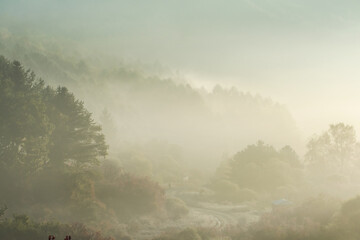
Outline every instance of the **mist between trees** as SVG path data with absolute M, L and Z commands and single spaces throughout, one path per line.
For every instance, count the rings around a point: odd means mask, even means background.
M 218 85 L 211 90 L 193 87 L 184 78 L 158 66 L 143 66 L 139 64 L 112 61 L 101 57 L 70 57 L 69 51 L 42 42 L 24 39 L 2 31 L 0 49 L 6 57 L 0 57 L 0 205 L 0 239 L 40 239 L 52 234 L 59 236 L 71 235 L 75 239 L 292 239 L 357 239 L 360 233 L 356 226 L 360 209 L 358 194 L 360 183 L 360 146 L 353 126 L 343 123 L 333 123 L 309 138 L 305 143 L 301 140 L 295 121 L 286 107 L 267 98 Z
M 358 232 L 352 224 L 359 210 L 358 197 L 342 204 L 343 199 L 354 197 L 359 185 L 359 144 L 353 127 L 342 123 L 330 125 L 328 130 L 309 139 L 305 156 L 300 158 L 289 144 L 278 149 L 261 141 L 249 145 L 233 155 L 218 159 L 219 164 L 214 173 L 203 170 L 200 164 L 189 164 L 186 158 L 191 152 L 184 153 L 184 146 L 160 141 L 131 141 L 116 143 L 119 137 L 110 110 L 104 110 L 100 118 L 106 133 L 85 107 L 66 87 L 51 87 L 29 70 L 25 69 L 18 61 L 10 61 L 1 56 L 0 63 L 0 116 L 1 136 L 0 146 L 1 166 L 0 183 L 1 201 L 5 204 L 1 211 L 0 236 L 9 239 L 27 238 L 37 239 L 51 232 L 58 234 L 69 232 L 78 239 L 106 239 L 111 236 L 117 239 L 137 238 L 143 226 L 156 226 L 163 220 L 180 221 L 205 202 L 230 206 L 246 206 L 254 211 L 259 220 L 251 224 L 237 224 L 217 229 L 195 228 L 167 233 L 166 229 L 155 234 L 163 235 L 155 239 L 216 239 L 226 236 L 233 239 L 262 239 L 266 236 L 278 239 L 297 237 L 312 239 L 329 238 L 339 239 L 344 235 L 357 236 Z M 218 87 L 213 91 L 214 105 L 218 102 L 218 95 L 229 95 L 229 100 L 241 96 L 234 90 L 228 91 Z M 288 204 L 278 206 L 272 201 L 283 198 Z M 195 91 L 188 87 L 180 87 L 187 91 Z M 108 144 L 105 138 L 106 134 L 110 135 Z M 116 148 L 109 151 L 109 145 Z

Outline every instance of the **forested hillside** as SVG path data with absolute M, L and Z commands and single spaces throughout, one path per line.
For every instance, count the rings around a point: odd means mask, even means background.
M 2 29 L 0 36 L 0 53 L 9 58 L 21 60 L 25 67 L 33 69 L 41 77 L 45 79 L 54 87 L 65 84 L 79 97 L 94 114 L 94 118 L 101 122 L 109 141 L 110 153 L 117 153 L 123 144 L 132 143 L 143 144 L 153 140 L 177 145 L 181 148 L 186 162 L 190 163 L 197 167 L 202 166 L 205 160 L 210 170 L 215 168 L 222 155 L 232 153 L 249 142 L 253 142 L 261 139 L 277 146 L 289 144 L 295 147 L 300 147 L 300 141 L 296 125 L 291 115 L 285 107 L 269 99 L 233 88 L 229 89 L 219 85 L 210 90 L 194 88 L 186 79 L 159 65 L 153 65 L 122 61 L 114 58 L 103 56 L 82 48 L 80 43 L 50 39 L 46 35 L 22 34 L 15 34 L 6 29 Z M 196 143 L 202 143 L 198 146 L 194 147 Z
M 111 0 L 102 1 L 76 0 L 0 0 L 0 240 L 185 240 L 360 240 L 359 222 L 360 218 L 360 113 L 358 109 L 360 81 L 359 52 L 360 4 L 355 1 L 252 0 L 146 1 Z
M 48 86 L 31 71 L 26 69 L 17 61 L 12 62 L 0 56 L 0 130 L 1 134 L 0 143 L 0 182 L 1 204 L 6 204 L 6 214 L 21 213 L 43 221 L 51 219 L 68 223 L 80 222 L 90 224 L 99 223 L 112 220 L 113 224 L 126 221 L 135 217 L 150 214 L 159 214 L 165 207 L 165 196 L 163 190 L 158 184 L 147 178 L 128 174 L 117 163 L 105 159 L 108 147 L 100 126 L 94 121 L 90 112 L 85 108 L 83 103 L 64 87 L 53 88 Z M 13 221 L 29 223 L 28 216 L 16 216 Z M 10 229 L 4 228 L 0 235 L 7 237 L 13 236 Z M 10 231 L 10 236 L 6 235 L 6 231 Z M 13 234 L 22 234 L 14 230 Z M 41 231 L 34 227 L 33 231 Z

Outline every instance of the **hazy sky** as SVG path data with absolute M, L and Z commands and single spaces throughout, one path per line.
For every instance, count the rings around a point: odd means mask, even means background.
M 51 35 L 72 39 L 126 59 L 139 59 L 146 62 L 158 62 L 179 70 L 197 85 L 202 84 L 211 86 L 218 82 L 227 85 L 236 85 L 242 90 L 268 96 L 288 106 L 305 135 L 326 128 L 327 124 L 338 121 L 344 121 L 360 127 L 360 93 L 358 95 L 360 71 L 360 1 L 306 0 L 183 0 L 152 1 L 90 0 L 0 0 L 0 16 L 18 26 L 26 26 L 31 30 L 44 31 Z

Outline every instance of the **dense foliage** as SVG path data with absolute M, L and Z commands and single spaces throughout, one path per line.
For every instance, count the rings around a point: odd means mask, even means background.
M 328 175 L 335 174 L 343 174 L 349 169 L 359 166 L 359 161 L 357 153 L 359 152 L 360 146 L 356 139 L 356 133 L 353 126 L 342 123 L 332 124 L 327 131 L 318 136 L 313 137 L 307 144 L 308 150 L 305 156 L 307 164 L 311 170 L 323 169 L 325 168 Z
M 66 88 L 60 87 L 56 90 L 46 86 L 42 80 L 36 79 L 35 74 L 29 71 L 25 71 L 18 61 L 10 62 L 0 56 L 0 109 L 1 113 L 0 118 L 0 161 L 2 201 L 8 202 L 10 208 L 17 207 L 24 207 L 29 204 L 40 203 L 52 204 L 56 202 L 63 204 L 71 200 L 78 201 L 77 196 L 82 194 L 81 198 L 92 198 L 90 190 L 84 190 L 83 185 L 91 186 L 91 179 L 87 176 L 99 163 L 99 159 L 107 154 L 107 148 L 100 126 L 95 123 L 81 101 L 77 100 Z
M 199 171 L 190 171 L 189 165 L 195 162 L 203 169 L 210 166 L 214 159 L 218 160 L 220 149 L 227 149 L 231 152 L 260 136 L 276 145 L 277 133 L 281 142 L 294 143 L 296 134 L 291 116 L 285 108 L 267 99 L 239 91 L 234 88 L 227 89 L 219 86 L 210 91 L 195 88 L 179 80 L 147 74 L 136 68 L 123 64 L 103 62 L 97 66 L 97 60 L 82 61 L 79 57 L 70 58 L 63 55 L 63 50 L 50 54 L 34 43 L 11 44 L 13 37 L 5 37 L 0 33 L 0 40 L 6 40 L 5 44 L 0 44 L 0 50 L 11 56 L 18 56 L 29 66 L 33 67 L 54 84 L 65 83 L 74 88 L 78 96 L 90 100 L 90 106 L 98 116 L 105 106 L 109 108 L 99 118 L 104 126 L 104 131 L 114 147 L 110 160 L 104 160 L 108 149 L 102 129 L 82 102 L 65 87 L 54 88 L 47 85 L 32 72 L 26 69 L 17 61 L 11 62 L 0 56 L 0 218 L 0 239 L 39 239 L 48 234 L 67 235 L 70 231 L 75 238 L 100 240 L 108 239 L 98 232 L 75 222 L 111 227 L 136 220 L 142 222 L 142 217 L 150 215 L 175 222 L 191 212 L 199 199 L 218 203 L 265 204 L 268 208 L 273 200 L 283 198 L 295 199 L 304 198 L 313 193 L 330 192 L 336 195 L 353 196 L 359 179 L 359 148 L 354 127 L 341 123 L 331 125 L 327 131 L 310 139 L 303 163 L 290 146 L 285 146 L 279 150 L 262 142 L 248 146 L 236 154 L 222 162 L 208 185 L 202 186 L 205 181 Z M 332 198 L 319 197 L 303 203 L 274 208 L 272 212 L 262 215 L 260 221 L 245 229 L 239 226 L 219 231 L 212 229 L 188 229 L 168 232 L 155 239 L 173 240 L 180 239 L 198 240 L 229 238 L 243 240 L 278 239 L 358 239 L 360 235 L 357 224 L 360 220 L 359 197 L 342 204 Z M 155 180 L 167 187 L 170 198 L 166 199 L 165 191 Z M 61 220 L 64 224 L 52 223 L 49 219 Z M 13 213 L 27 213 L 8 218 Z M 346 189 L 348 195 L 342 194 L 341 189 Z M 124 237 L 120 233 L 117 239 Z
M 286 146 L 278 151 L 273 147 L 262 142 L 256 144 L 247 146 L 243 151 L 239 152 L 229 159 L 223 162 L 219 167 L 214 178 L 211 182 L 210 187 L 215 191 L 217 199 L 239 202 L 253 200 L 257 199 L 257 194 L 272 194 L 276 197 L 285 197 L 282 195 L 289 195 L 288 191 L 294 187 L 302 184 L 303 178 L 302 165 L 295 151 L 291 147 Z
M 24 212 L 36 218 L 43 219 L 53 218 L 65 221 L 72 221 L 94 222 L 105 216 L 121 219 L 127 219 L 133 215 L 142 215 L 158 211 L 162 207 L 164 200 L 163 189 L 148 178 L 138 177 L 123 173 L 121 168 L 113 168 L 114 176 L 109 175 L 102 159 L 107 155 L 107 147 L 100 125 L 96 124 L 91 115 L 80 101 L 64 87 L 53 88 L 45 85 L 44 81 L 37 79 L 34 73 L 25 70 L 18 61 L 11 62 L 0 56 L 0 123 L 0 203 L 6 203 L 9 208 L 9 212 Z
M 224 148 L 229 152 L 236 152 L 239 147 L 261 139 L 272 144 L 288 143 L 295 147 L 300 144 L 294 119 L 285 107 L 267 98 L 242 91 L 234 87 L 230 88 L 219 85 L 210 90 L 201 89 L 189 84 L 187 80 L 180 74 L 158 64 L 146 64 L 139 62 L 123 61 L 96 54 L 91 50 L 85 50 L 83 46 L 79 46 L 79 42 L 70 42 L 61 38 L 53 39 L 34 33 L 16 32 L 6 27 L 0 30 L 0 53 L 12 59 L 16 59 L 32 69 L 50 84 L 54 86 L 61 84 L 69 87 L 77 96 L 85 101 L 88 109 L 94 114 L 94 118 L 100 120 L 112 151 L 116 153 L 125 148 L 124 144 L 129 143 L 136 144 L 156 140 L 178 145 L 183 149 L 184 160 L 199 168 L 212 171 L 218 165 L 218 156 L 222 154 Z M 114 121 L 102 117 L 105 108 Z

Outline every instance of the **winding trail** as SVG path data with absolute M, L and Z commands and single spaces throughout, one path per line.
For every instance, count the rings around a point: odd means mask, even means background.
M 241 225 L 246 226 L 253 222 L 258 221 L 259 217 L 255 211 L 251 210 L 247 210 L 246 205 L 226 205 L 206 203 L 202 203 L 195 207 L 193 206 L 189 206 L 189 214 L 185 217 L 175 220 L 171 220 L 164 222 L 151 224 L 142 226 L 142 229 L 139 230 L 134 237 L 141 240 L 150 239 L 172 229 L 180 230 L 188 228 L 199 227 L 213 228 L 217 230 L 223 230 L 227 226 L 236 225 L 240 224 Z

